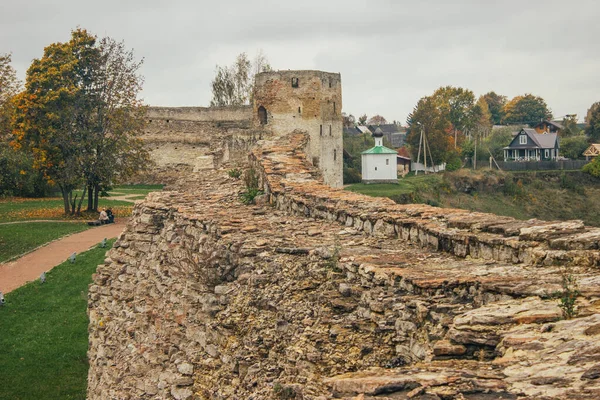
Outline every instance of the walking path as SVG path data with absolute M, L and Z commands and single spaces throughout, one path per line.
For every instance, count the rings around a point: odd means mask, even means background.
M 105 238 L 112 238 L 117 237 L 125 227 L 127 219 L 118 219 L 115 224 L 110 224 L 92 228 L 82 232 L 71 235 L 59 240 L 50 243 L 16 260 L 4 264 L 0 264 L 0 292 L 7 293 L 23 285 L 28 282 L 39 278 L 42 272 L 48 271 L 57 265 L 67 260 L 70 255 L 74 252 L 80 253 L 99 243 Z

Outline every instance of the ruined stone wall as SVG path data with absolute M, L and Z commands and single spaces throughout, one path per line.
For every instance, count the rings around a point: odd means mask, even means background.
M 394 237 L 462 257 L 469 257 L 513 263 L 523 263 L 531 265 L 573 264 L 592 266 L 600 266 L 600 228 L 585 226 L 582 221 L 543 221 L 535 219 L 524 221 L 492 214 L 473 212 L 467 210 L 441 208 L 418 204 L 397 204 L 388 198 L 373 198 L 338 189 L 330 189 L 319 179 L 314 179 L 313 167 L 306 163 L 302 154 L 307 138 L 302 133 L 296 133 L 259 148 L 254 149 L 251 158 L 254 167 L 261 172 L 263 188 L 274 206 L 291 213 L 338 222 L 369 234 Z
M 599 398 L 598 343 L 600 336 L 598 253 L 599 230 L 574 222 L 517 221 L 511 218 L 421 205 L 396 205 L 389 201 L 328 188 L 305 157 L 306 135 L 296 134 L 267 143 L 253 151 L 252 161 L 267 192 L 255 205 L 243 205 L 238 198 L 243 185 L 222 170 L 203 173 L 183 192 L 151 193 L 145 202 L 137 202 L 132 219 L 98 270 L 89 291 L 90 336 L 88 398 L 175 399 L 319 399 L 336 398 L 395 399 L 399 398 L 436 399 Z M 552 294 L 562 290 L 562 273 L 566 269 L 579 286 L 578 317 L 562 322 L 561 310 Z
M 255 87 L 253 107 L 255 125 L 261 125 L 259 118 L 259 107 L 265 107 L 267 114 L 267 124 L 262 126 L 280 136 L 285 136 L 294 131 L 298 130 L 306 132 L 309 138 L 306 156 L 310 162 L 321 170 L 325 183 L 332 187 L 343 187 L 342 158 L 343 147 L 342 130 L 342 102 L 341 79 L 340 74 L 317 71 L 276 71 L 257 74 L 255 78 Z
M 152 170 L 154 180 L 158 183 L 172 183 L 182 176 L 196 171 L 218 168 L 221 164 L 229 162 L 244 162 L 249 149 L 264 134 L 252 127 L 252 112 L 250 106 L 233 106 L 229 107 L 149 107 L 147 116 L 148 120 L 146 131 L 142 137 L 154 163 Z

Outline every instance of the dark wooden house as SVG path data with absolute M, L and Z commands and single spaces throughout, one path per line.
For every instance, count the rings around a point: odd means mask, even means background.
M 537 133 L 535 129 L 523 128 L 514 136 L 509 146 L 504 148 L 504 161 L 529 161 L 556 160 L 559 155 L 559 146 L 558 135 L 555 133 L 549 133 L 541 134 Z

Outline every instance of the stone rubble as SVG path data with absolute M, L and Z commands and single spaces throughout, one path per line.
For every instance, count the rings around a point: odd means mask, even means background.
M 136 204 L 133 217 L 96 273 L 89 292 L 90 339 L 88 389 L 89 399 L 330 399 L 449 399 L 600 398 L 599 312 L 598 230 L 576 222 L 517 221 L 510 218 L 420 205 L 397 205 L 390 201 L 326 188 L 301 153 L 305 137 L 297 132 L 284 141 L 265 143 L 251 156 L 250 164 L 261 172 L 260 181 L 267 194 L 254 205 L 243 205 L 239 199 L 244 183 L 228 176 L 225 169 L 182 177 L 177 191 L 153 193 Z M 574 278 L 579 294 L 576 319 L 564 320 L 555 294 L 562 292 L 565 273 Z

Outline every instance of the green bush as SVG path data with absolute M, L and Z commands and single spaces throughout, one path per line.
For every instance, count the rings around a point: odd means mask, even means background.
M 344 184 L 356 183 L 360 183 L 362 181 L 362 177 L 360 173 L 355 168 L 351 168 L 344 166 L 343 171 L 343 180 Z
M 455 152 L 452 152 L 448 157 L 447 161 L 446 162 L 446 171 L 456 171 L 462 167 L 462 162 L 459 154 Z
M 593 161 L 592 162 L 585 165 L 582 169 L 582 171 L 591 175 L 595 177 L 600 177 L 600 155 L 599 157 L 595 157 Z
M 571 159 L 579 159 L 583 158 L 583 152 L 587 149 L 589 145 L 587 139 L 585 135 L 579 135 L 571 137 L 561 138 L 560 143 L 560 154 L 565 157 Z
M 40 197 L 45 196 L 50 190 L 49 185 L 40 173 L 32 168 L 33 160 L 25 153 L 21 151 L 15 151 L 5 143 L 0 143 L 0 196 Z
M 227 172 L 229 176 L 235 179 L 239 179 L 241 177 L 242 173 L 242 171 L 238 168 L 233 168 Z

